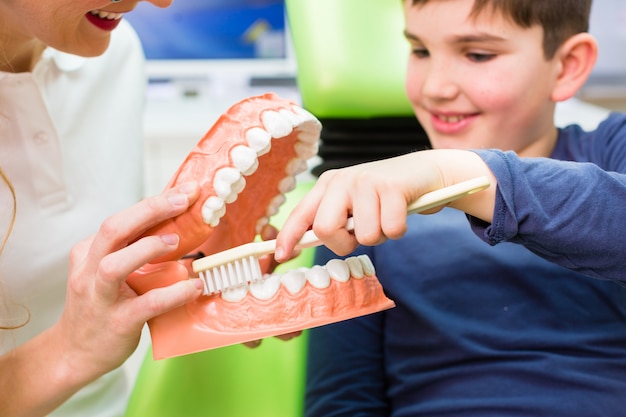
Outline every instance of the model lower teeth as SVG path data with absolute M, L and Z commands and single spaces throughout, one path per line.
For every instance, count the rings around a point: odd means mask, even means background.
M 268 300 L 275 296 L 281 287 L 285 288 L 290 294 L 295 295 L 304 289 L 307 284 L 314 288 L 322 290 L 329 287 L 332 281 L 336 281 L 340 283 L 345 283 L 352 279 L 361 279 L 367 276 L 372 276 L 375 272 L 370 259 L 365 255 L 360 255 L 343 260 L 337 259 L 330 260 L 325 266 L 316 265 L 310 268 L 301 268 L 281 273 L 266 274 L 257 278 L 244 277 L 242 273 L 234 274 L 224 271 L 224 276 L 240 275 L 243 280 L 251 280 L 249 284 L 232 285 L 225 290 L 221 292 L 221 298 L 226 301 L 233 302 L 238 302 L 242 300 L 248 295 L 260 300 Z M 205 282 L 210 293 L 209 284 Z

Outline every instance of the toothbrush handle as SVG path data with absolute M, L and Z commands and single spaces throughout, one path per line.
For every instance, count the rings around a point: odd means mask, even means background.
M 407 207 L 407 215 L 415 214 L 440 206 L 444 205 L 452 201 L 485 189 L 490 185 L 488 177 L 479 177 L 465 181 L 446 187 L 426 193 L 421 196 Z M 322 243 L 312 230 L 308 230 L 296 245 L 296 249 L 301 249 L 320 246 Z M 346 228 L 349 232 L 354 230 L 354 222 L 352 217 L 349 217 L 346 224 Z
M 313 230 L 308 230 L 296 245 L 295 248 L 296 250 L 303 249 L 322 245 L 322 241 L 316 236 Z M 354 225 L 353 218 L 351 217 L 347 219 L 346 228 L 349 232 L 354 230 Z

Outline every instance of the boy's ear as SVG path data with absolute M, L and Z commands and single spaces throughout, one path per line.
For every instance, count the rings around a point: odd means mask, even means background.
M 552 92 L 552 96 L 553 101 L 557 102 L 566 100 L 574 96 L 587 80 L 596 63 L 598 51 L 597 43 L 594 37 L 588 33 L 579 33 L 568 39 L 557 51 L 554 59 L 557 59 L 559 67 L 558 73 L 558 77 Z

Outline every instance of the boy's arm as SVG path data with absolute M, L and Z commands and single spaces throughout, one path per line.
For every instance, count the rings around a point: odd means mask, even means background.
M 310 225 L 326 246 L 339 255 L 350 253 L 358 244 L 373 245 L 381 243 L 388 238 L 397 239 L 406 232 L 406 204 L 426 192 L 454 184 L 477 176 L 488 175 L 492 180 L 491 186 L 486 190 L 452 202 L 450 206 L 468 213 L 474 230 L 482 239 L 493 245 L 505 241 L 521 244 L 542 257 L 563 266 L 594 277 L 619 280 L 626 279 L 622 250 L 626 245 L 626 222 L 621 221 L 626 200 L 626 174 L 607 171 L 592 163 L 562 161 L 546 158 L 518 158 L 515 153 L 492 150 L 471 151 L 451 150 L 429 150 L 325 173 L 313 189 L 290 215 L 278 236 L 276 256 L 278 260 L 291 253 L 292 247 Z M 355 233 L 349 233 L 342 227 L 351 213 L 355 219 Z
M 488 151 L 476 151 L 488 165 L 498 179 L 498 184 L 493 219 L 488 223 L 472 219 L 472 227 L 480 238 L 492 245 L 505 241 L 521 244 L 544 258 L 573 270 L 598 278 L 622 280 L 626 279 L 626 270 L 624 266 L 624 249 L 626 245 L 626 222 L 622 221 L 626 192 L 626 174 L 604 170 L 594 163 L 572 162 L 543 158 L 519 158 L 514 152 Z

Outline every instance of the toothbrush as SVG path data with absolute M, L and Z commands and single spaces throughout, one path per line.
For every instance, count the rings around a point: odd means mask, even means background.
M 204 295 L 210 295 L 263 278 L 258 258 L 274 252 L 276 248 L 276 240 L 269 240 L 248 243 L 214 254 L 195 260 L 192 264 L 193 269 L 204 282 Z M 442 188 L 422 195 L 414 202 L 408 206 L 407 214 L 416 214 L 448 203 L 452 201 L 488 188 L 490 184 L 488 177 L 479 177 Z M 313 231 L 309 230 L 303 236 L 297 244 L 296 250 L 318 246 L 322 244 Z M 353 219 L 349 218 L 345 228 L 351 232 L 354 228 Z

